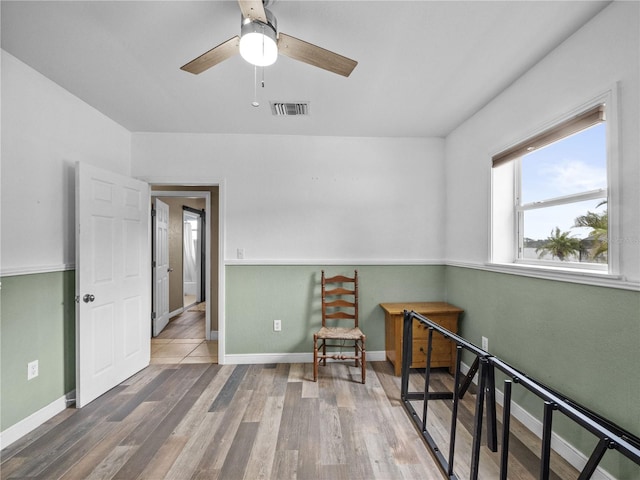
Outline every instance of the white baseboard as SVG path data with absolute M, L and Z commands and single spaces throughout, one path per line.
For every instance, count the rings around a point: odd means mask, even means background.
M 280 353 L 258 354 L 226 354 L 222 363 L 227 364 L 259 364 L 282 363 L 313 363 L 313 352 L 307 353 Z M 385 351 L 366 351 L 366 357 L 367 361 L 385 361 Z
M 580 471 L 584 468 L 589 458 L 560 436 L 553 432 L 551 442 L 552 449 L 575 468 Z M 516 403 L 512 401 L 511 406 L 511 414 L 526 427 L 539 438 L 542 438 L 543 427 L 542 422 Z M 594 480 L 617 480 L 611 474 L 602 468 L 598 467 L 591 478 Z M 496 387 L 496 401 L 500 406 L 504 406 L 504 393 Z M 465 374 L 469 371 L 469 366 L 462 362 L 461 367 L 461 372 Z M 474 376 L 473 382 L 477 387 L 478 374 Z
M 0 433 L 0 449 L 4 449 L 22 437 L 35 429 L 59 413 L 66 409 L 71 399 L 75 399 L 75 389 L 64 396 L 57 399 L 36 412 Z

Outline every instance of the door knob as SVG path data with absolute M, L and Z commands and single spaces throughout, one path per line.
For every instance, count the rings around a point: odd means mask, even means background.
M 173 272 L 175 270 L 172 268 L 168 268 L 167 271 L 169 273 Z
M 86 294 L 83 296 L 83 300 L 85 303 L 89 303 L 94 301 L 95 300 L 95 296 L 92 294 Z

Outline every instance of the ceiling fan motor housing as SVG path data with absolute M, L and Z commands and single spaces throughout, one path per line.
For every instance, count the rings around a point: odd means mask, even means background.
M 244 17 L 241 13 L 241 36 L 244 35 L 246 26 L 253 23 L 260 25 L 266 25 L 270 26 L 273 31 L 277 33 L 277 20 L 275 16 L 269 9 L 265 8 L 264 10 L 267 20 L 267 24 L 265 24 L 259 20 L 255 19 L 251 19 L 250 17 Z
M 250 63 L 257 66 L 267 66 L 272 64 L 276 61 L 278 52 L 277 41 L 277 21 L 275 17 L 269 10 L 265 9 L 265 14 L 267 19 L 267 23 L 247 17 L 242 17 L 241 22 L 241 28 L 240 51 L 241 56 Z

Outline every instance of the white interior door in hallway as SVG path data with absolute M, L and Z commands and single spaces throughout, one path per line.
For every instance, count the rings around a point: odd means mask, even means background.
M 153 337 L 157 336 L 166 326 L 170 320 L 169 297 L 169 274 L 170 270 L 169 259 L 169 205 L 156 198 L 154 201 L 154 213 L 153 217 L 154 225 L 153 258 L 153 296 L 154 300 L 153 321 Z

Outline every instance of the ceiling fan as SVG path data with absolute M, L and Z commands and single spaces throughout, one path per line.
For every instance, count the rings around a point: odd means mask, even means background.
M 275 62 L 279 54 L 284 55 L 293 59 L 348 77 L 358 62 L 307 42 L 277 31 L 277 22 L 275 16 L 264 6 L 270 4 L 274 0 L 254 0 L 237 0 L 242 13 L 241 28 L 241 35 L 233 37 L 210 50 L 179 68 L 193 74 L 199 74 L 229 58 L 239 53 L 250 63 L 257 66 L 266 66 Z

